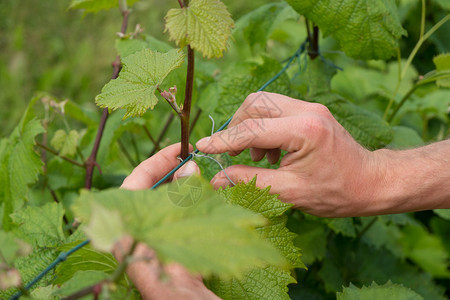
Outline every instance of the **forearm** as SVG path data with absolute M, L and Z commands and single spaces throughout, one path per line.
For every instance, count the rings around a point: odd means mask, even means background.
M 384 149 L 373 152 L 379 163 L 380 169 L 376 177 L 378 182 L 373 183 L 377 190 L 375 191 L 371 202 L 376 214 L 385 214 L 424 210 L 442 208 L 450 208 L 450 140 L 448 140 L 415 149 L 396 151 Z

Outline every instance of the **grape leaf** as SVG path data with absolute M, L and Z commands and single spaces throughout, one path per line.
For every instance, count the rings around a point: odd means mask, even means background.
M 17 236 L 35 247 L 51 247 L 57 246 L 63 242 L 65 238 L 62 228 L 63 224 L 63 220 L 64 210 L 61 204 L 49 203 L 41 207 L 37 207 L 29 206 L 22 210 L 18 211 L 11 215 L 12 220 L 16 226 L 13 230 L 16 235 Z
M 123 227 L 123 223 L 120 215 L 118 211 L 110 211 L 104 208 L 103 206 L 93 203 L 92 208 L 92 212 L 89 224 L 84 228 L 85 233 L 90 239 L 93 247 L 99 250 L 106 252 L 111 252 L 115 244 L 125 235 L 125 231 Z
M 354 237 L 356 237 L 356 231 L 353 222 L 353 218 L 331 218 L 327 219 L 324 219 L 324 221 L 328 226 L 328 227 L 334 231 L 334 232 L 339 233 L 345 236 Z
M 36 288 L 31 292 L 29 296 L 22 296 L 21 299 L 28 300 L 58 300 L 58 298 L 54 296 L 52 296 L 52 293 L 57 289 L 55 286 L 49 285 L 50 286 Z
M 109 253 L 103 253 L 92 248 L 92 245 L 87 245 L 68 257 L 67 260 L 62 263 L 57 267 L 56 272 L 57 276 L 54 283 L 57 284 L 61 284 L 69 280 L 79 271 L 100 271 L 106 273 L 111 274 L 118 268 L 118 264 L 115 258 Z M 65 245 L 58 248 L 59 251 L 68 251 L 83 241 L 79 240 Z
M 59 153 L 62 156 L 73 156 L 76 152 L 80 135 L 79 134 L 76 130 L 71 130 L 68 135 L 65 130 L 60 129 L 55 132 L 53 137 L 50 143 Z
M 368 287 L 364 286 L 360 289 L 352 284 L 351 283 L 349 287 L 345 287 L 342 292 L 337 292 L 337 300 L 382 300 L 386 299 L 407 300 L 421 300 L 424 298 L 418 294 L 410 289 L 400 284 L 393 284 L 390 280 L 386 284 L 382 285 L 378 285 L 374 282 Z
M 406 31 L 402 27 L 397 12 L 397 8 L 394 0 L 370 1 L 372 0 L 327 0 L 323 1 L 315 0 L 288 0 L 287 2 L 298 12 L 320 27 L 324 34 L 324 36 L 331 35 L 339 42 L 342 49 L 348 56 L 355 58 L 368 60 L 371 59 L 387 59 L 394 55 L 398 45 L 398 40 L 402 35 L 406 35 Z
M 377 115 L 358 106 L 343 98 L 338 95 L 332 94 L 321 94 L 323 95 L 318 95 L 313 98 L 316 101 L 327 106 L 333 115 L 337 120 L 359 143 L 368 148 L 373 149 L 378 149 L 388 144 L 392 140 L 393 136 L 392 128 Z
M 326 242 L 327 230 L 326 226 L 322 222 L 311 220 L 300 220 L 289 218 L 288 223 L 288 228 L 294 232 L 298 235 L 293 241 L 295 246 L 299 247 L 302 251 L 302 261 L 307 265 L 311 265 L 314 261 L 318 260 L 322 260 L 325 256 L 326 250 Z
M 436 67 L 436 71 L 441 71 L 450 70 L 450 53 L 444 53 L 446 54 L 441 54 L 433 58 L 433 61 Z M 439 79 L 435 82 L 438 86 L 443 87 L 450 88 L 450 78 L 442 78 L 444 79 Z
M 75 213 L 82 221 L 89 221 L 92 214 L 92 203 L 100 205 L 111 212 L 116 211 L 120 212 L 125 232 L 137 240 L 145 243 L 155 250 L 160 260 L 164 263 L 175 261 L 180 263 L 190 270 L 206 276 L 213 274 L 219 274 L 224 277 L 238 276 L 243 272 L 254 266 L 264 266 L 271 263 L 277 266 L 283 266 L 287 264 L 285 260 L 274 247 L 260 238 L 254 228 L 265 223 L 264 218 L 245 209 L 227 204 L 213 191 L 208 182 L 196 177 L 189 177 L 184 180 L 180 180 L 154 190 L 132 191 L 112 189 L 96 193 L 83 192 L 73 207 Z M 91 233 L 96 228 L 92 227 Z
M 69 280 L 63 284 L 60 288 L 53 292 L 52 296 L 62 296 L 60 297 L 68 296 L 85 288 L 98 283 L 105 279 L 109 278 L 109 274 L 105 273 L 101 271 L 79 271 Z
M 35 119 L 26 120 L 26 113 L 20 125 L 16 127 L 8 139 L 2 139 L 0 142 L 0 203 L 5 201 L 5 205 L 3 210 L 3 227 L 6 229 L 10 228 L 10 218 L 9 216 L 12 212 L 20 207 L 24 200 L 28 191 L 28 185 L 35 182 L 37 180 L 43 164 L 39 157 L 33 148 L 36 136 L 44 131 L 39 121 Z
M 107 10 L 111 8 L 118 7 L 119 5 L 119 1 L 117 0 L 72 0 L 69 9 L 81 9 L 85 10 L 85 13 L 96 13 L 102 10 Z M 131 6 L 131 5 L 140 0 L 127 0 L 127 4 Z
M 446 220 L 450 220 L 450 209 L 435 209 L 432 211 L 442 218 Z
M 403 245 L 403 251 L 405 256 L 409 258 L 426 271 L 432 274 L 436 277 L 445 278 L 450 278 L 449 261 L 449 256 L 441 240 L 436 236 L 429 233 L 423 227 L 407 225 L 403 230 L 403 237 L 401 241 Z
M 117 79 L 113 79 L 103 87 L 101 94 L 96 97 L 96 104 L 103 108 L 107 107 L 113 110 L 124 107 L 127 111 L 123 118 L 125 119 L 131 116 L 142 115 L 148 108 L 152 108 L 157 104 L 158 100 L 154 93 L 170 72 L 182 65 L 184 61 L 184 54 L 179 50 L 172 50 L 166 53 L 155 52 L 149 49 L 144 49 L 122 59 L 123 68 Z
M 132 38 L 134 39 L 126 38 L 122 38 L 116 39 L 115 46 L 119 56 L 123 59 L 125 57 L 140 51 L 146 48 L 150 48 L 151 50 L 161 52 L 167 52 L 175 48 L 168 44 L 153 37 L 148 35 L 142 35 L 141 38 Z
M 280 3 L 270 3 L 262 6 L 241 17 L 236 23 L 236 27 L 232 35 L 235 37 L 241 33 L 253 51 L 257 45 L 258 46 L 265 47 L 267 41 L 277 26 L 282 22 L 288 19 L 298 17 L 298 15 L 285 1 Z
M 280 201 L 276 195 L 269 195 L 269 188 L 263 189 L 256 188 L 256 177 L 248 183 L 240 183 L 231 188 L 229 187 L 221 192 L 228 203 L 241 206 L 260 214 L 268 219 L 268 224 L 258 228 L 258 232 L 278 249 L 289 262 L 291 268 L 299 267 L 303 268 L 305 267 L 301 259 L 300 249 L 293 245 L 293 240 L 295 235 L 286 228 L 287 217 L 284 214 L 292 205 Z M 243 278 L 235 278 L 228 280 L 223 280 L 214 278 L 207 282 L 208 287 L 216 294 L 223 299 L 289 299 L 287 285 L 296 281 L 290 274 L 289 270 L 280 268 L 275 266 L 268 266 L 261 268 L 256 268 L 246 273 Z
M 170 39 L 175 41 L 181 48 L 186 45 L 190 45 L 194 49 L 201 52 L 205 56 L 209 58 L 218 57 L 222 57 L 224 51 L 227 47 L 227 43 L 228 39 L 231 34 L 231 28 L 235 25 L 225 5 L 220 0 L 191 0 L 188 7 L 174 9 L 170 9 L 165 17 L 166 23 L 166 27 L 165 31 L 169 31 Z

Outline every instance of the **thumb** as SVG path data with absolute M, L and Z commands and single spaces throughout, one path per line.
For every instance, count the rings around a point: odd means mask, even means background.
M 285 191 L 285 187 L 288 182 L 292 182 L 295 180 L 290 173 L 276 169 L 269 169 L 243 165 L 234 165 L 224 169 L 229 178 L 236 184 L 240 182 L 248 182 L 256 176 L 256 186 L 260 188 L 265 188 L 271 185 L 270 194 L 280 194 L 280 197 Z M 211 182 L 215 189 L 232 185 L 222 170 L 214 176 Z
M 200 175 L 200 170 L 198 166 L 194 161 L 190 160 L 178 170 L 174 173 L 174 180 L 176 180 L 180 178 L 185 177 L 191 176 L 195 174 Z

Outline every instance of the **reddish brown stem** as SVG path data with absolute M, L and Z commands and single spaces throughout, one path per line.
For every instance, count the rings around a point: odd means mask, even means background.
M 58 156 L 64 160 L 72 164 L 80 167 L 82 168 L 86 167 L 81 163 L 79 163 L 79 162 L 64 156 L 58 155 L 60 154 L 56 151 L 43 144 L 39 142 L 37 142 L 36 145 L 40 147 L 44 150 L 53 154 L 56 156 Z
M 99 166 L 96 160 L 97 155 L 104 130 L 109 113 L 107 108 L 105 108 L 102 113 L 102 116 L 97 133 L 93 148 L 90 155 L 87 159 L 85 163 L 86 168 L 85 189 L 91 189 L 93 177 L 93 173 L 95 166 L 99 167 Z M 125 35 L 128 24 L 128 20 L 129 12 L 129 10 L 122 11 L 122 17 L 121 33 Z M 121 57 L 117 57 L 113 64 L 113 73 L 111 77 L 112 79 L 116 79 L 121 69 L 120 58 Z
M 318 26 L 314 26 L 313 29 L 313 34 L 311 38 L 309 35 L 309 39 L 308 54 L 312 61 L 313 60 L 319 56 L 319 28 Z M 309 27 L 308 30 L 309 32 Z
M 194 51 L 188 44 L 188 61 L 186 82 L 185 97 L 181 117 L 181 158 L 184 159 L 189 155 L 189 122 L 191 106 L 193 89 L 194 77 L 194 64 L 195 62 Z

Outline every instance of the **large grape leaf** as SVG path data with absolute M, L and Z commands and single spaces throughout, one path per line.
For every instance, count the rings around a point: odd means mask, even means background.
M 179 50 L 172 50 L 166 53 L 155 52 L 147 48 L 121 59 L 123 67 L 117 79 L 113 79 L 103 87 L 101 94 L 97 96 L 95 100 L 97 105 L 103 108 L 107 107 L 113 110 L 124 107 L 127 111 L 123 118 L 132 116 L 141 115 L 149 108 L 153 109 L 153 107 L 157 104 L 158 100 L 154 93 L 170 72 L 182 65 L 184 61 L 184 54 Z
M 231 34 L 231 28 L 235 25 L 225 5 L 219 0 L 191 0 L 188 7 L 174 9 L 170 9 L 165 17 L 166 21 L 166 30 L 170 35 L 170 39 L 175 41 L 181 48 L 189 44 L 193 49 L 200 51 L 205 56 L 209 58 L 222 56 L 227 47 L 227 43 L 228 39 Z
M 426 299 L 446 299 L 444 296 L 445 289 L 441 286 L 435 284 L 430 274 L 419 271 L 416 267 L 405 261 L 399 259 L 383 248 L 377 249 L 364 243 L 354 243 L 352 239 L 338 235 L 330 239 L 327 249 L 327 259 L 323 260 L 318 276 L 322 279 L 328 292 L 336 292 L 341 290 L 343 285 L 347 285 L 351 282 L 357 285 L 369 285 L 373 281 L 379 283 L 383 283 L 390 280 L 394 283 L 403 285 L 415 291 Z
M 269 188 L 263 189 L 256 188 L 256 177 L 248 183 L 240 183 L 232 188 L 228 188 L 222 191 L 222 194 L 228 203 L 244 207 L 264 216 L 269 220 L 268 224 L 258 228 L 259 233 L 277 248 L 289 262 L 291 268 L 299 267 L 303 268 L 305 267 L 301 259 L 300 249 L 293 245 L 293 240 L 296 235 L 289 231 L 286 227 L 287 218 L 284 214 L 292 205 L 280 201 L 276 195 L 269 195 Z M 287 285 L 296 281 L 290 274 L 289 270 L 276 267 L 277 266 L 267 266 L 269 267 L 256 268 L 246 273 L 243 278 L 235 278 L 228 280 L 223 280 L 215 278 L 207 282 L 208 287 L 216 294 L 223 299 L 289 299 Z
M 374 282 L 368 287 L 364 286 L 360 289 L 352 284 L 351 283 L 349 287 L 345 287 L 342 292 L 337 292 L 337 300 L 382 300 L 386 299 L 407 300 L 421 300 L 424 298 L 415 292 L 408 288 L 400 284 L 393 284 L 390 280 L 386 284 L 382 285 L 378 285 Z
M 287 262 L 275 248 L 269 243 L 260 238 L 254 227 L 263 225 L 267 220 L 252 212 L 236 206 L 226 204 L 205 180 L 195 177 L 186 178 L 153 190 L 132 191 L 112 189 L 96 193 L 83 192 L 73 207 L 75 213 L 82 221 L 90 221 L 92 214 L 93 203 L 100 205 L 111 212 L 118 211 L 120 215 L 124 231 L 139 241 L 143 242 L 155 250 L 160 260 L 164 263 L 175 261 L 180 263 L 193 272 L 207 276 L 214 274 L 224 277 L 239 276 L 244 272 L 255 266 L 264 266 L 271 264 L 278 266 L 286 266 Z M 91 235 L 96 228 L 92 226 L 90 230 Z
M 66 239 L 65 238 L 62 228 L 63 224 L 63 220 L 64 210 L 61 204 L 49 203 L 41 207 L 37 207 L 29 206 L 11 215 L 12 220 L 16 226 L 13 231 L 17 236 L 35 247 L 51 247 L 57 246 Z
M 377 149 L 389 144 L 393 137 L 393 132 L 391 127 L 377 115 L 360 107 L 341 97 L 335 94 L 322 94 L 314 97 L 313 100 L 318 102 L 327 106 L 333 115 L 342 126 L 362 145 L 370 149 Z
M 9 215 L 21 206 L 27 195 L 29 185 L 33 183 L 37 180 L 43 164 L 39 157 L 33 148 L 35 143 L 35 137 L 44 131 L 43 127 L 37 119 L 31 118 L 32 116 L 28 109 L 19 125 L 14 130 L 9 138 L 5 138 L 0 141 L 0 204 L 4 202 L 2 221 L 2 224 L 5 229 L 9 229 L 11 224 Z
M 398 40 L 402 35 L 406 35 L 406 31 L 402 27 L 398 16 L 396 4 L 394 0 L 384 0 L 380 1 L 364 0 L 289 0 L 287 1 L 293 8 L 320 27 L 325 36 L 331 35 L 338 40 L 343 51 L 350 57 L 361 59 L 387 59 L 394 55 L 398 45 Z
M 96 13 L 102 10 L 107 10 L 111 8 L 118 7 L 119 5 L 119 1 L 117 0 L 72 0 L 69 9 L 82 9 L 87 13 Z M 127 4 L 131 6 L 131 5 L 140 0 L 127 0 Z

